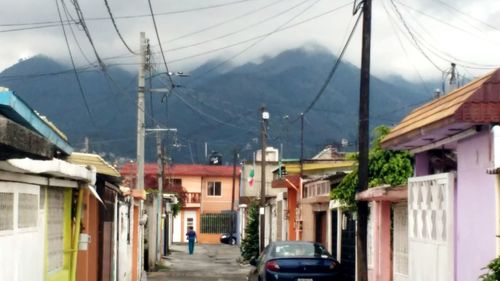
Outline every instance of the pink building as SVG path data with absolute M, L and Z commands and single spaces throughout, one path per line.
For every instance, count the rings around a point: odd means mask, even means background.
M 394 276 L 393 280 L 437 281 L 444 280 L 455 280 L 459 281 L 476 280 L 484 272 L 482 268 L 491 260 L 497 256 L 498 240 L 498 175 L 489 174 L 498 172 L 493 160 L 500 150 L 494 141 L 493 125 L 500 123 L 500 70 L 495 71 L 414 110 L 396 126 L 382 142 L 383 147 L 395 150 L 408 150 L 415 154 L 415 176 L 409 179 L 407 212 L 408 228 L 408 277 L 404 279 Z M 392 280 L 376 276 L 372 280 Z

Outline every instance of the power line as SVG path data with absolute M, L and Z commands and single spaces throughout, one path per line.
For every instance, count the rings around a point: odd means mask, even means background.
M 425 92 L 429 93 L 430 91 L 426 83 L 418 70 L 412 60 L 404 45 L 402 40 L 398 32 L 397 33 L 396 25 L 387 8 L 384 2 L 385 1 L 381 1 L 384 9 L 387 15 L 388 20 L 394 33 L 395 34 L 399 44 L 407 59 L 411 64 L 418 76 L 424 88 Z
M 320 18 L 333 13 L 341 9 L 351 5 L 354 2 L 350 1 L 350 2 L 335 8 L 326 11 L 310 17 L 298 22 L 284 27 L 274 32 L 268 32 L 226 45 L 209 50 L 194 54 L 170 60 L 170 64 L 191 59 L 209 54 L 244 44 L 252 41 L 257 40 L 275 33 L 281 32 L 301 25 Z M 123 58 L 131 56 L 126 54 L 125 55 L 121 54 L 123 55 L 112 56 L 104 59 L 109 60 Z M 167 53 L 172 51 L 170 50 L 166 50 Z
M 414 31 L 412 31 L 407 23 L 404 19 L 400 17 L 400 20 L 407 30 L 411 36 L 412 40 L 417 47 L 421 49 L 422 47 L 426 48 L 427 50 L 437 57 L 446 62 L 454 61 L 456 64 L 465 68 L 478 69 L 488 69 L 497 68 L 497 65 L 483 65 L 477 64 L 473 62 L 468 62 L 455 57 L 444 51 L 440 50 L 432 45 L 431 43 L 427 42 L 423 36 Z M 432 38 L 432 36 L 424 27 L 420 26 L 422 30 L 426 33 Z M 394 2 L 391 0 L 392 5 L 395 7 L 395 11 L 399 12 Z M 418 24 L 418 20 L 414 19 L 417 24 Z M 421 44 L 420 42 L 421 40 L 425 44 Z M 445 70 L 440 70 L 442 74 Z M 414 38 L 417 41 L 413 41 Z M 420 40 L 419 42 L 419 38 L 420 36 Z M 401 15 L 401 13 L 398 14 Z
M 216 69 L 238 57 L 261 42 L 277 32 L 284 27 L 297 18 L 302 15 L 316 4 L 322 0 L 316 0 L 288 20 L 279 26 L 271 32 L 266 34 L 264 37 L 260 38 L 245 48 L 234 55 L 228 58 L 217 64 L 213 67 L 203 73 L 203 76 L 205 76 Z M 306 1 L 299 3 L 301 4 L 306 2 Z
M 443 71 L 424 51 L 420 45 L 417 39 L 407 24 L 404 18 L 400 12 L 398 8 L 394 2 L 394 0 L 390 0 L 390 4 L 391 3 L 399 18 L 406 30 L 409 34 L 415 45 L 421 54 L 438 70 L 442 73 Z
M 275 19 L 280 16 L 285 14 L 311 0 L 303 0 L 297 4 L 284 10 L 274 14 L 268 17 L 251 24 L 245 26 L 237 30 L 212 38 L 202 41 L 182 46 L 176 48 L 172 48 L 168 51 L 172 52 L 201 45 L 222 39 L 242 32 L 269 21 Z
M 87 37 L 96 57 L 96 59 L 99 65 L 103 70 L 105 69 L 105 65 L 103 61 L 101 59 L 99 55 L 95 46 L 89 30 L 86 24 L 84 16 L 82 11 L 79 5 L 78 0 L 71 0 L 75 8 L 79 21 L 79 22 Z
M 169 42 L 173 42 L 181 39 L 207 31 L 229 23 L 240 19 L 263 10 L 269 7 L 276 5 L 277 3 L 285 1 L 286 0 L 278 0 L 257 8 L 234 17 L 215 24 L 196 30 L 174 38 L 170 39 Z
M 359 13 L 358 17 L 356 20 L 347 40 L 342 49 L 335 63 L 329 73 L 326 80 L 325 81 L 313 100 L 305 109 L 302 113 L 304 115 L 308 113 L 313 107 L 319 99 L 322 96 L 334 75 L 339 66 L 344 55 L 356 30 L 358 24 L 361 18 L 362 13 Z M 292 122 L 297 121 L 300 116 L 293 120 Z
M 155 16 L 164 16 L 178 14 L 188 13 L 195 12 L 212 9 L 224 7 L 247 2 L 253 2 L 257 0 L 240 0 L 224 3 L 211 5 L 194 8 L 178 10 L 156 13 Z M 0 24 L 0 26 L 20 26 L 39 25 L 50 24 L 55 25 L 59 25 L 58 21 L 41 21 L 37 22 L 12 23 Z M 130 19 L 150 17 L 150 14 L 141 14 L 137 15 L 117 16 L 113 18 L 117 19 Z M 86 20 L 91 21 L 99 21 L 108 20 L 108 17 L 91 17 Z
M 123 44 L 126 48 L 131 54 L 137 55 L 137 53 L 132 50 L 126 42 L 123 37 L 119 30 L 115 20 L 112 13 L 108 0 L 104 0 L 104 2 L 111 20 L 113 25 L 116 32 Z
M 60 20 L 63 33 L 68 51 L 69 56 L 71 61 L 74 72 L 75 77 L 79 88 L 80 93 L 84 102 L 84 104 L 92 124 L 95 126 L 95 123 L 89 106 L 85 95 L 84 90 L 82 85 L 78 74 L 76 70 L 76 68 L 71 50 L 63 23 L 59 5 L 57 0 L 55 0 L 56 5 L 58 14 Z
M 155 31 L 159 46 L 163 62 L 166 69 L 166 74 L 170 83 L 171 90 L 175 89 L 175 85 L 170 75 L 169 74 L 169 70 L 165 57 L 162 45 L 157 26 L 153 10 L 151 2 L 151 0 L 148 0 L 149 7 L 154 26 Z
M 475 17 L 474 17 L 467 13 L 463 12 L 457 8 L 445 2 L 440 0 L 435 0 L 439 3 L 445 6 L 466 17 L 476 21 L 494 30 L 499 31 L 500 31 L 500 29 L 494 26 Z
M 92 63 L 87 56 L 83 50 L 76 36 L 72 26 L 71 24 L 68 24 L 69 29 L 76 44 L 82 56 L 85 60 L 87 63 L 91 65 Z M 62 3 L 64 14 L 65 12 L 66 20 L 69 22 L 70 17 L 73 22 L 76 22 L 71 15 L 64 1 L 61 1 L 61 5 Z

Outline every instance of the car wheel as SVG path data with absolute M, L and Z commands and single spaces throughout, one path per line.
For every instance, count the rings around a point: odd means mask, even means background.
M 236 238 L 232 237 L 231 237 L 230 240 L 230 244 L 232 245 L 236 245 L 236 241 L 237 243 Z

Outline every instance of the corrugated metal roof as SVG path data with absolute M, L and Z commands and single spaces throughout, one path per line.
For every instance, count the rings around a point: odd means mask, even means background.
M 100 156 L 96 154 L 78 153 L 74 152 L 68 157 L 67 161 L 74 164 L 87 165 L 94 166 L 98 174 L 101 174 L 119 178 L 120 174 L 117 169 L 116 169 L 108 163 Z
M 465 123 L 473 125 L 474 124 L 494 122 L 500 121 L 500 113 L 496 111 L 500 108 L 500 68 L 488 74 L 479 78 L 456 90 L 440 98 L 430 102 L 414 110 L 409 114 L 397 125 L 392 130 L 382 141 L 382 146 L 392 148 L 399 147 L 403 143 L 409 141 L 414 138 L 429 133 L 433 130 L 439 129 L 451 124 Z
M 47 139 L 66 155 L 72 154 L 73 149 L 67 142 L 67 138 L 54 124 L 50 122 L 44 117 L 34 110 L 25 102 L 11 91 L 3 89 L 0 93 L 0 113 L 17 123 L 23 126 L 38 133 Z

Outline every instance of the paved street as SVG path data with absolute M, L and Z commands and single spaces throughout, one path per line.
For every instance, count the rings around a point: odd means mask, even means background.
M 172 253 L 164 262 L 166 268 L 159 271 L 148 274 L 148 281 L 161 281 L 165 280 L 178 281 L 196 281 L 200 280 L 215 281 L 241 281 L 246 280 L 246 276 L 252 266 L 239 264 L 236 260 L 240 255 L 239 248 L 235 246 L 223 245 L 204 245 L 196 244 L 194 255 L 188 255 L 187 250 L 187 245 L 183 244 L 179 244 L 172 247 Z

